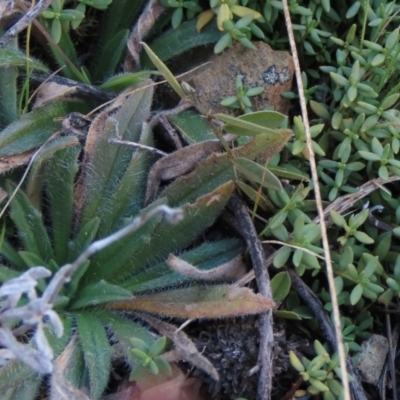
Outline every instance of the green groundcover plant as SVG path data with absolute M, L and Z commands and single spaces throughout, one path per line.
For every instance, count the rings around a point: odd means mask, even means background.
M 95 355 L 98 342 L 105 348 L 102 365 L 111 365 L 110 331 L 122 341 L 133 366 L 131 337 L 138 337 L 150 347 L 153 340 L 144 328 L 100 305 L 117 301 L 126 305 L 134 295 L 156 296 L 159 289 L 177 287 L 190 279 L 170 270 L 164 262 L 169 253 L 183 251 L 179 257 L 206 270 L 231 260 L 243 250 L 240 240 L 229 238 L 188 248 L 193 239 L 216 219 L 236 185 L 253 206 L 253 216 L 264 222 L 258 233 L 275 248 L 274 267 L 291 267 L 309 284 L 330 313 L 332 307 L 326 284 L 320 233 L 309 170 L 309 156 L 305 142 L 305 126 L 294 101 L 288 120 L 273 111 L 246 114 L 236 119 L 224 113 L 207 120 L 190 110 L 166 116 L 178 128 L 187 144 L 196 145 L 218 135 L 225 151 L 199 164 L 195 173 L 162 177 L 154 153 L 109 144 L 107 140 L 122 139 L 152 147 L 154 138 L 148 124 L 153 89 L 145 87 L 154 65 L 185 101 L 188 95 L 157 60 L 168 61 L 193 48 L 212 43 L 217 54 L 238 41 L 251 52 L 253 40 L 264 40 L 275 49 L 288 49 L 281 0 L 260 0 L 160 1 L 165 10 L 139 40 L 145 40 L 150 50 L 141 54 L 137 71 L 121 72 L 131 26 L 148 12 L 152 2 L 141 1 L 55 2 L 37 19 L 50 39 L 42 61 L 29 56 L 29 41 L 23 53 L 14 40 L 1 50 L 0 65 L 0 154 L 3 172 L 25 164 L 40 146 L 44 145 L 34 159 L 26 181 L 10 204 L 8 217 L 3 216 L 3 228 L 1 281 L 7 282 L 33 267 L 43 266 L 52 273 L 75 260 L 87 246 L 127 225 L 136 216 L 144 216 L 160 203 L 183 209 L 184 221 L 172 226 L 159 215 L 126 237 L 95 254 L 63 288 L 54 306 L 67 333 L 72 326 L 83 332 L 87 325 L 98 327 L 99 336 L 82 335 L 74 357 L 79 368 L 68 372 L 68 378 L 77 387 L 89 382 L 92 397 L 99 397 L 107 384 L 109 369 L 91 369 L 84 343 L 92 346 Z M 352 356 L 359 350 L 361 342 L 368 338 L 382 318 L 373 307 L 390 308 L 396 304 L 400 291 L 399 257 L 400 205 L 398 194 L 400 133 L 399 100 L 399 6 L 396 2 L 304 0 L 289 2 L 303 72 L 302 77 L 311 118 L 311 131 L 324 205 L 333 204 L 327 217 L 336 288 L 341 309 L 343 335 Z M 334 357 L 317 345 L 315 360 L 291 357 L 293 368 L 304 375 L 310 393 L 322 392 L 325 399 L 340 398 Z M 272 282 L 275 299 L 282 302 L 280 316 L 293 319 L 292 329 L 314 334 L 317 322 L 292 289 L 288 273 L 284 270 L 277 272 Z M 72 98 L 61 97 L 32 110 L 30 96 L 38 81 L 42 83 L 56 64 L 63 68 L 60 74 L 80 85 Z M 116 93 L 131 87 L 142 89 L 95 115 L 85 139 L 65 128 L 59 135 L 48 139 L 61 128 L 57 119 L 74 112 L 87 113 Z M 28 367 L 12 364 L 1 369 L 1 380 L 18 395 L 31 384 L 39 390 L 40 381 Z M 260 92 L 236 80 L 237 94 L 221 100 L 224 106 L 250 112 L 252 96 Z M 150 174 L 162 180 L 177 178 L 145 203 L 145 185 Z M 11 196 L 21 178 L 19 168 L 10 175 L 1 177 L 1 185 Z M 62 352 L 69 338 L 58 340 L 46 324 L 46 336 L 56 356 Z M 242 147 L 231 149 L 222 136 L 225 132 L 241 136 Z M 93 23 L 100 23 L 99 36 L 89 45 Z M 46 285 L 41 270 L 37 291 L 42 293 Z M 283 95 L 293 100 L 299 97 L 295 89 Z M 215 179 L 209 178 L 216 162 L 218 166 Z M 267 153 L 267 166 L 258 156 Z M 90 58 L 81 57 L 90 47 Z M 271 143 L 280 143 L 272 152 Z M 178 290 L 194 290 L 189 286 Z M 100 290 L 106 295 L 98 299 Z

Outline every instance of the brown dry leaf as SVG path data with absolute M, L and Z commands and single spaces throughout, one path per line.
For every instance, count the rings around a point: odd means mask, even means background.
M 178 150 L 162 158 L 156 162 L 150 170 L 148 178 L 145 204 L 150 203 L 155 198 L 160 184 L 162 180 L 172 179 L 185 174 L 189 173 L 194 170 L 199 163 L 211 155 L 222 150 L 222 144 L 218 141 L 205 141 L 188 146 Z
M 132 72 L 136 70 L 139 66 L 140 57 L 141 45 L 140 43 L 153 26 L 156 20 L 159 16 L 164 10 L 163 6 L 159 4 L 159 0 L 150 0 L 140 16 L 129 37 L 127 43 L 128 51 L 126 59 L 124 65 L 125 72 Z M 134 63 L 131 63 L 133 59 Z
M 197 280 L 211 281 L 232 279 L 236 280 L 241 278 L 245 272 L 245 264 L 244 266 L 242 255 L 239 255 L 231 260 L 215 268 L 208 270 L 201 270 L 187 262 L 171 254 L 170 254 L 166 264 L 175 271 Z
M 272 300 L 243 287 L 240 288 L 232 285 L 220 285 L 208 287 L 195 287 L 172 290 L 155 294 L 142 296 L 129 300 L 108 303 L 107 308 L 116 310 L 127 311 L 141 311 L 160 315 L 186 319 L 213 318 L 220 318 L 261 313 L 265 312 L 274 308 L 275 304 Z
M 36 149 L 30 151 L 18 154 L 14 154 L 9 156 L 0 157 L 0 174 L 2 174 L 12 169 L 28 163 L 32 156 L 36 151 Z
M 210 361 L 199 352 L 190 338 L 182 331 L 177 331 L 176 327 L 164 321 L 162 321 L 148 315 L 144 315 L 141 317 L 161 334 L 169 337 L 173 342 L 175 346 L 175 351 L 180 358 L 180 359 L 190 363 L 194 366 L 202 370 L 212 377 L 214 380 L 219 381 L 219 376 L 217 371 Z
M 187 378 L 176 366 L 172 365 L 173 373 L 172 377 L 167 377 L 160 374 L 158 375 L 154 375 L 149 373 L 145 375 L 137 381 L 133 382 L 124 382 L 118 392 L 103 397 L 102 400 L 207 400 L 199 395 L 200 381 L 192 378 Z
M 39 89 L 34 103 L 33 105 L 33 109 L 37 109 L 51 103 L 58 101 L 63 101 L 67 100 L 72 95 L 78 93 L 78 88 L 74 86 L 61 85 L 61 84 L 54 82 L 48 82 L 42 84 Z
M 53 373 L 51 377 L 50 386 L 50 400 L 90 400 L 90 398 L 85 394 L 77 388 L 72 385 L 64 376 L 64 372 L 68 366 L 72 357 L 76 343 L 77 335 L 75 334 L 72 338 L 67 346 L 61 354 L 57 358 L 54 364 L 54 369 Z

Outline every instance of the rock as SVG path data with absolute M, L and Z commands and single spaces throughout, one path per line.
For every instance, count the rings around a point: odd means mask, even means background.
M 360 372 L 363 381 L 375 385 L 377 384 L 385 361 L 389 346 L 388 341 L 384 336 L 373 334 L 368 340 L 363 342 L 361 345 L 362 349 L 357 358 L 356 366 Z
M 220 102 L 223 97 L 235 95 L 236 91 L 234 84 L 236 75 L 241 75 L 244 86 L 256 87 L 261 86 L 265 88 L 263 94 L 251 98 L 253 111 L 259 111 L 268 106 L 273 106 L 274 110 L 287 115 L 290 103 L 287 99 L 281 98 L 281 93 L 291 90 L 294 70 L 293 60 L 289 53 L 282 51 L 275 51 L 267 44 L 263 42 L 253 42 L 256 48 L 253 50 L 245 48 L 238 43 L 218 56 L 214 55 L 211 59 L 212 63 L 204 72 L 194 77 L 190 83 L 196 89 L 197 102 L 196 106 L 203 115 L 220 112 L 233 113 L 233 109 L 221 106 Z

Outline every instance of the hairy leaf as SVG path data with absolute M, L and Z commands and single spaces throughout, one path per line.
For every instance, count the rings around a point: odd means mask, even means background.
M 99 282 L 89 285 L 85 287 L 77 294 L 77 298 L 71 306 L 71 309 L 77 309 L 100 304 L 106 303 L 111 301 L 115 301 L 129 299 L 133 296 L 129 291 L 125 290 L 118 286 L 109 283 L 101 279 Z
M 203 271 L 207 271 L 230 260 L 240 254 L 244 249 L 243 243 L 236 239 L 228 239 L 214 242 L 207 242 L 189 251 L 179 254 L 180 258 L 195 265 L 199 269 Z M 172 271 L 167 265 L 165 261 L 152 267 L 148 268 L 142 272 L 122 282 L 121 286 L 127 289 L 133 293 L 136 293 L 147 290 L 156 290 L 167 286 L 169 287 L 187 282 L 190 279 L 185 275 Z
M 0 133 L 0 157 L 13 155 L 25 152 L 41 145 L 53 134 L 58 131 L 60 127 L 60 123 L 53 120 L 59 117 L 64 116 L 74 111 L 81 111 L 86 108 L 78 103 L 69 102 L 67 103 L 59 103 L 51 104 L 23 115 L 16 121 L 12 123 Z
M 194 112 L 189 110 L 190 111 L 184 111 L 178 114 L 168 116 L 168 120 L 173 123 L 185 139 L 187 143 L 191 144 L 199 142 L 211 140 L 215 139 L 215 135 L 207 121 L 198 114 Z
M 146 296 L 137 297 L 131 300 L 111 303 L 107 305 L 108 308 L 125 311 L 129 310 L 142 311 L 171 317 L 195 319 L 200 318 L 218 318 L 261 313 L 272 309 L 275 304 L 272 300 L 265 297 L 259 294 L 255 294 L 249 289 L 226 285 L 206 287 L 196 287 L 174 290 Z
M 81 223 L 85 223 L 103 211 L 108 201 L 112 197 L 117 185 L 129 166 L 132 156 L 132 150 L 123 146 L 110 145 L 106 140 L 117 137 L 124 140 L 138 142 L 142 128 L 142 122 L 148 119 L 152 97 L 152 88 L 147 88 L 136 92 L 125 99 L 123 104 L 116 114 L 111 117 L 110 113 L 123 99 L 118 100 L 112 108 L 105 111 L 95 118 L 90 127 L 85 148 L 85 158 L 83 164 L 79 190 L 76 200 L 79 208 L 85 202 Z
M 203 194 L 209 192 L 225 182 L 235 179 L 234 168 L 229 156 L 226 152 L 219 154 L 214 154 L 199 164 L 197 168 L 192 173 L 178 178 L 166 188 L 162 194 L 168 198 L 169 204 L 176 206 L 192 201 Z M 250 142 L 232 151 L 235 157 L 245 157 L 249 159 L 253 159 L 258 156 L 265 158 L 269 158 L 278 153 L 291 136 L 291 131 L 284 131 L 283 136 L 272 140 L 269 134 L 262 134 L 258 135 Z
M 83 312 L 75 314 L 78 328 L 80 343 L 81 341 L 86 366 L 88 370 L 90 379 L 90 391 L 91 397 L 95 400 L 99 399 L 107 385 L 111 368 L 111 363 L 112 349 L 108 341 L 104 326 L 93 312 Z
M 19 190 L 10 205 L 10 216 L 17 227 L 20 239 L 23 243 L 26 250 L 39 256 L 46 262 L 54 258 L 51 242 L 43 222 L 41 213 L 34 207 L 33 207 L 24 193 Z M 7 192 L 12 193 L 15 187 L 11 182 L 7 182 Z

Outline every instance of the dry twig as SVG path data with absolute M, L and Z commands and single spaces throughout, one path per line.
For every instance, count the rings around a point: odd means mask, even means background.
M 240 231 L 244 238 L 248 246 L 259 291 L 264 296 L 268 298 L 272 298 L 272 293 L 270 285 L 270 281 L 267 269 L 267 262 L 262 244 L 259 238 L 245 203 L 234 193 L 229 202 L 229 205 L 237 220 L 240 227 Z M 257 397 L 258 400 L 267 400 L 271 398 L 272 381 L 273 333 L 273 329 L 272 310 L 260 315 L 260 344 L 258 362 L 259 380 L 258 384 Z

